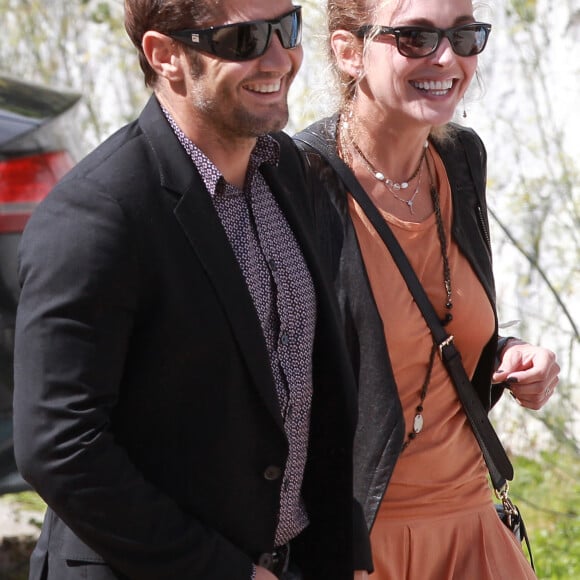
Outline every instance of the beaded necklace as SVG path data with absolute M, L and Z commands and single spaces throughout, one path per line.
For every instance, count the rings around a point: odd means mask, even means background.
M 440 244 L 443 266 L 443 279 L 446 295 L 445 307 L 447 311 L 444 318 L 441 322 L 444 327 L 454 318 L 449 311 L 453 308 L 451 275 L 448 254 L 448 249 L 445 231 L 441 212 L 439 195 L 433 170 L 427 158 L 426 160 L 427 167 L 430 181 L 430 194 L 433 205 L 436 221 L 438 239 Z M 419 403 L 416 407 L 412 430 L 408 433 L 406 441 L 403 443 L 401 451 L 402 453 L 423 429 L 424 423 L 423 413 L 424 409 L 423 405 L 426 397 L 434 364 L 435 355 L 437 350 L 437 346 L 434 342 L 429 357 L 427 371 L 420 390 L 420 399 Z
M 396 182 L 388 177 L 382 172 L 376 169 L 364 154 L 352 137 L 348 131 L 348 138 L 353 148 L 362 160 L 370 174 L 378 181 L 382 183 L 390 191 L 394 198 L 408 206 L 407 207 L 412 215 L 415 213 L 413 207 L 415 199 L 420 191 L 423 163 L 426 159 L 426 153 L 429 141 L 425 141 L 423 149 L 417 165 L 410 177 L 406 180 L 401 182 Z M 417 184 L 411 196 L 406 199 L 400 196 L 400 192 L 407 189 L 411 182 L 417 177 Z

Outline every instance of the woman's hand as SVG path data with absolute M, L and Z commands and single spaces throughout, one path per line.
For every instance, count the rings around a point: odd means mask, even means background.
M 494 383 L 507 383 L 509 389 L 518 402 L 524 407 L 536 410 L 540 409 L 551 397 L 559 381 L 558 377 L 560 368 L 556 360 L 556 355 L 548 349 L 542 347 L 531 345 L 518 339 L 509 339 L 501 354 L 500 364 L 492 379 Z
M 258 566 L 256 566 L 256 574 L 255 579 L 258 580 L 277 580 L 277 577 L 266 569 L 262 567 Z

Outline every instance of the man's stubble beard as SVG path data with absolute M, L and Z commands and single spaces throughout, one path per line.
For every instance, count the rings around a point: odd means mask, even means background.
M 193 51 L 190 55 L 190 73 L 193 81 L 192 106 L 207 119 L 211 119 L 211 123 L 219 134 L 225 138 L 238 139 L 255 138 L 271 132 L 281 131 L 287 124 L 289 117 L 289 113 L 287 100 L 272 107 L 272 115 L 256 115 L 232 98 L 226 106 L 222 105 L 224 99 L 219 99 L 219 94 L 210 99 L 203 89 L 202 81 L 206 73 L 205 64 L 197 52 Z

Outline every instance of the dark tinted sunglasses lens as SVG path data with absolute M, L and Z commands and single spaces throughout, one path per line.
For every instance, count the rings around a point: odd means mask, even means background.
M 300 12 L 296 10 L 280 19 L 277 29 L 279 32 L 279 36 L 282 46 L 287 49 L 294 48 L 300 44 L 301 40 L 301 19 Z
M 472 26 L 456 30 L 452 36 L 452 43 L 454 51 L 461 56 L 470 56 L 478 54 L 483 50 L 486 42 L 487 32 L 485 28 L 481 26 Z
M 398 48 L 402 55 L 413 58 L 425 56 L 434 51 L 438 44 L 439 38 L 437 31 L 432 31 L 417 29 L 407 29 L 400 32 L 398 36 Z
M 211 43 L 214 54 L 222 58 L 229 60 L 246 60 L 254 58 L 263 54 L 267 46 L 269 37 L 269 27 L 267 23 L 263 22 L 239 24 L 215 30 L 213 34 Z

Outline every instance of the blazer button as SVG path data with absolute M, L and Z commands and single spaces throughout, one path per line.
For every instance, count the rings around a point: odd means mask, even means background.
M 270 465 L 265 469 L 264 474 L 263 473 L 264 477 L 267 481 L 274 481 L 278 480 L 281 476 L 282 475 L 282 471 L 279 467 L 274 465 Z

